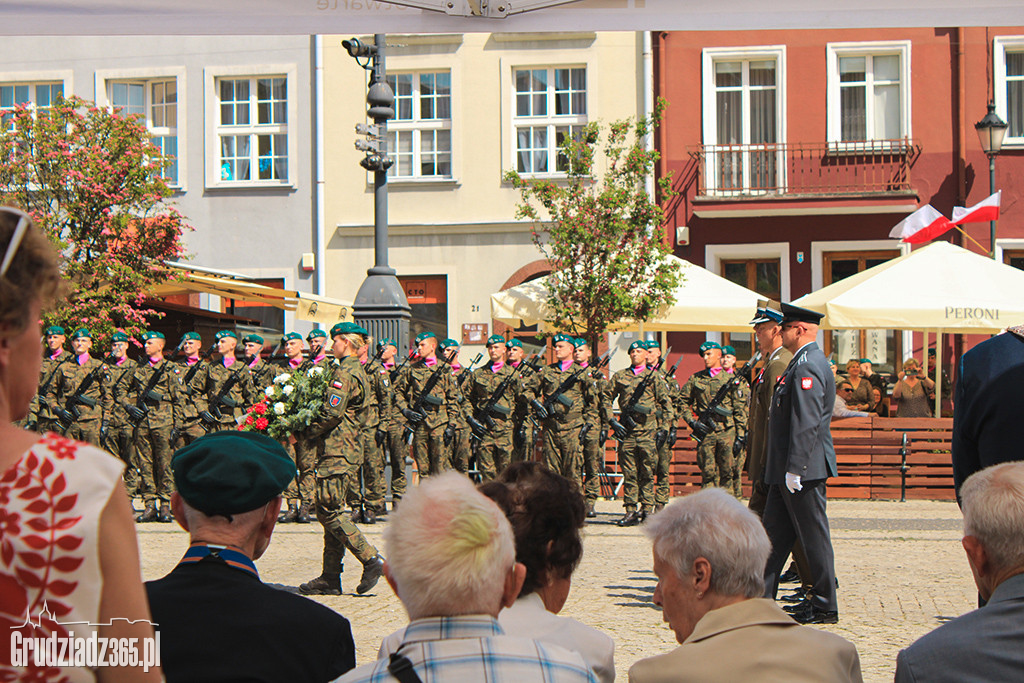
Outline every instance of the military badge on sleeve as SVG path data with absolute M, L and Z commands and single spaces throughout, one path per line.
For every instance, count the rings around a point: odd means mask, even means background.
M 331 393 L 329 397 L 329 405 L 332 407 L 336 407 L 340 405 L 342 398 L 339 394 Z
M 802 377 L 801 380 L 801 388 L 804 390 L 809 390 L 813 388 L 813 377 Z

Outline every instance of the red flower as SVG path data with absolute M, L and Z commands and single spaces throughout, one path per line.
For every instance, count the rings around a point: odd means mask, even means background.
M 245 423 L 248 425 L 252 425 L 254 421 L 254 419 L 252 415 L 250 415 L 246 418 Z
M 266 429 L 269 423 L 266 417 L 261 417 L 256 419 L 255 424 L 256 428 L 261 431 Z
M 265 402 L 261 402 L 254 405 L 253 408 L 254 412 L 260 415 L 265 414 L 267 410 L 267 406 Z

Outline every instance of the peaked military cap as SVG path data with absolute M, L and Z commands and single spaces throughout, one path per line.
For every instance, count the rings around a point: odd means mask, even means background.
M 782 322 L 803 322 L 817 325 L 824 316 L 824 314 L 808 309 L 796 306 L 786 303 L 781 303 L 781 310 L 783 317 Z
M 505 338 L 501 335 L 495 334 L 489 337 L 486 343 L 487 347 L 496 344 L 505 344 L 506 342 Z
M 158 331 L 148 331 L 142 335 L 143 341 L 147 341 L 151 339 L 165 339 L 165 335 Z
M 121 332 L 114 332 L 111 338 L 111 342 L 127 342 L 131 340 L 125 333 Z
M 66 335 L 66 331 L 62 326 L 56 325 L 51 325 L 44 330 L 44 334 L 48 336 L 51 335 Z
M 307 336 L 307 341 L 318 337 L 327 338 L 328 335 L 323 329 L 317 328 L 310 331 Z M 355 325 L 355 323 L 347 323 L 351 325 Z
M 255 334 L 249 334 L 242 339 L 243 343 L 257 343 L 262 345 L 264 344 L 264 340 L 262 336 Z
M 523 348 L 523 343 L 518 339 L 514 338 L 510 339 L 506 342 L 506 347 L 511 349 L 511 348 L 515 347 L 519 348 Z
M 70 338 L 72 340 L 79 338 L 87 338 L 91 339 L 91 331 L 86 328 L 80 328 L 75 330 L 72 334 Z
M 711 341 L 706 341 L 699 346 L 699 352 L 703 355 L 707 351 L 712 349 L 716 349 L 720 350 L 723 348 L 717 342 Z
M 295 332 L 289 332 L 284 335 L 282 341 L 285 342 L 292 340 L 302 341 L 302 337 L 299 333 Z
M 187 340 L 194 340 L 201 341 L 201 336 L 197 332 L 192 331 L 182 334 L 182 341 Z
M 729 355 L 736 356 L 736 352 L 734 347 L 730 345 L 726 345 L 721 347 L 722 349 L 723 355 Z
M 436 339 L 436 335 L 430 331 L 422 332 L 415 337 L 415 342 L 417 345 L 427 339 L 431 338 Z
M 227 430 L 206 435 L 175 452 L 171 461 L 175 485 L 182 498 L 191 506 L 209 516 L 237 514 L 259 509 L 280 494 L 295 476 L 295 466 L 280 443 L 264 434 Z
M 229 329 L 225 329 L 220 331 L 215 334 L 215 339 L 219 341 L 221 339 L 229 337 L 233 338 L 237 340 L 238 337 L 235 331 Z
M 759 299 L 754 319 L 749 324 L 754 325 L 764 322 L 773 322 L 780 323 L 784 317 L 781 311 L 781 304 L 777 301 L 766 299 Z

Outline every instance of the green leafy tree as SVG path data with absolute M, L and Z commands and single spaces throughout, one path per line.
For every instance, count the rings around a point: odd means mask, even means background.
M 525 179 L 515 171 L 506 172 L 505 179 L 521 192 L 516 217 L 534 220 L 533 241 L 552 266 L 553 272 L 548 276 L 547 323 L 554 329 L 595 340 L 617 322 L 648 321 L 672 301 L 672 293 L 681 280 L 678 266 L 665 258 L 670 252 L 665 240 L 662 209 L 649 195 L 645 184 L 660 157 L 657 151 L 645 149 L 645 139 L 660 121 L 666 102 L 660 99 L 652 116 L 612 122 L 603 136 L 599 122 L 588 122 L 581 134 L 565 138 L 559 151 L 566 176 L 564 180 Z M 674 196 L 670 176 L 658 179 L 661 200 Z
M 4 112 L 4 127 L 0 137 L 0 203 L 19 207 L 28 212 L 58 248 L 62 256 L 61 270 L 70 292 L 46 316 L 45 324 L 61 324 L 68 328 L 88 327 L 102 340 L 118 328 L 135 335 L 145 329 L 147 316 L 160 315 L 145 306 L 145 298 L 152 285 L 176 278 L 164 261 L 183 257 L 182 234 L 190 228 L 181 214 L 166 201 L 171 192 L 159 173 L 174 161 L 152 144 L 144 124 L 138 116 L 124 116 L 120 110 L 103 109 L 77 97 L 59 98 L 50 108 L 36 109 L 23 105 Z

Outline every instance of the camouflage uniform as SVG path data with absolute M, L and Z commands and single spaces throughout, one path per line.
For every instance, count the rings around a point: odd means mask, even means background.
M 425 418 L 415 425 L 412 440 L 413 454 L 420 476 L 440 473 L 448 464 L 443 438 L 443 433 L 450 425 L 454 433 L 460 409 L 459 396 L 453 377 L 447 367 L 440 372 L 439 379 L 421 405 Z M 414 408 L 428 380 L 437 369 L 436 365 L 428 365 L 421 359 L 407 365 L 398 375 L 394 388 L 397 419 L 403 410 Z
M 493 427 L 488 426 L 485 409 L 500 384 L 514 374 L 514 369 L 506 363 L 496 370 L 491 362 L 484 366 L 473 371 L 466 383 L 466 396 L 472 408 L 474 418 L 488 430 L 480 436 L 477 451 L 477 468 L 484 482 L 493 479 L 508 466 L 513 447 L 514 416 L 522 394 L 522 385 L 519 376 L 513 377 L 488 415 L 493 422 Z
M 672 456 L 672 446 L 671 439 L 666 439 L 661 447 L 657 449 L 657 457 L 654 475 L 656 483 L 655 494 L 655 505 L 662 507 L 668 503 L 671 495 L 670 486 L 670 468 Z M 660 372 L 658 382 L 662 382 L 669 400 L 669 407 L 664 422 L 666 429 L 671 430 L 677 428 L 678 418 L 678 397 L 682 394 L 676 379 Z
M 716 429 L 705 436 L 697 448 L 697 457 L 702 475 L 702 487 L 720 486 L 735 494 L 737 490 L 737 484 L 734 480 L 735 467 L 732 451 L 734 438 L 745 435 L 747 421 L 746 392 L 739 393 L 735 390 L 730 390 L 711 416 Z M 735 379 L 734 375 L 723 370 L 712 377 L 709 370 L 705 369 L 692 375 L 681 390 L 684 419 L 690 424 L 698 419 L 723 385 Z
M 456 427 L 450 450 L 450 467 L 464 474 L 468 472 L 470 459 L 472 454 L 469 425 L 466 418 L 472 413 L 472 407 L 465 394 L 466 385 L 470 374 L 464 368 L 460 368 L 452 374 L 454 383 L 458 392 L 458 402 L 459 408 L 456 419 Z
M 653 480 L 653 470 L 656 460 L 656 431 L 667 429 L 671 409 L 665 383 L 654 378 L 650 381 L 637 401 L 630 416 L 635 425 L 619 443 L 618 458 L 623 477 L 623 502 L 627 515 L 636 510 L 638 503 L 642 514 L 649 514 L 654 503 Z M 617 400 L 620 410 L 625 410 L 643 379 L 652 369 L 647 369 L 637 375 L 632 367 L 617 371 L 610 379 L 612 400 Z M 618 421 L 626 426 L 626 416 L 621 416 Z
M 511 462 L 519 462 L 533 460 L 534 455 L 535 433 L 534 427 L 535 423 L 530 415 L 526 391 L 520 394 L 520 398 L 513 415 L 513 441 L 514 445 L 512 453 Z M 524 388 L 536 379 L 536 372 L 531 366 L 526 366 L 520 372 L 520 382 Z M 516 369 L 516 365 L 509 363 L 511 369 Z
M 346 547 L 365 565 L 377 557 L 377 551 L 365 538 L 353 522 L 346 507 L 346 498 L 352 482 L 357 476 L 362 456 L 362 436 L 366 422 L 366 408 L 371 392 L 367 376 L 355 356 L 348 356 L 326 368 L 331 374 L 325 401 L 320 413 L 301 436 L 308 441 L 323 441 L 325 447 L 316 464 L 316 516 L 324 528 L 323 576 L 337 576 L 341 571 Z
M 63 350 L 54 357 L 47 355 L 42 362 L 40 374 L 39 389 L 36 396 L 32 399 L 26 424 L 35 423 L 35 431 L 42 433 L 59 429 L 56 415 L 53 411 L 57 406 L 50 403 L 47 396 L 51 394 L 52 387 L 57 378 L 56 373 L 59 367 L 73 361 L 75 355 Z
M 595 424 L 599 423 L 597 392 L 593 383 L 587 381 L 581 374 L 571 387 L 564 391 L 558 400 L 550 400 L 545 406 L 550 414 L 542 420 L 544 461 L 549 468 L 574 482 L 582 491 L 582 448 L 579 437 L 585 423 Z M 527 401 L 535 399 L 545 404 L 569 375 L 581 369 L 574 361 L 563 370 L 560 363 L 556 361 L 535 374 L 526 385 Z
M 124 480 L 129 499 L 140 495 L 139 464 L 133 435 L 134 427 L 130 422 L 121 401 L 121 380 L 135 371 L 136 364 L 128 358 L 124 358 L 110 364 L 111 384 L 113 388 L 113 404 L 106 437 L 102 439 L 102 448 L 117 456 L 125 463 Z
M 207 362 L 197 372 L 190 383 L 197 413 L 209 412 L 216 420 L 212 424 L 202 422 L 209 432 L 237 428 L 237 419 L 245 416 L 245 410 L 259 400 L 250 371 L 244 361 L 235 360 L 230 366 L 225 366 L 223 359 L 216 362 Z M 221 391 L 223 386 L 235 377 L 229 390 L 216 406 L 210 404 Z
M 382 433 L 381 442 L 385 440 L 390 420 L 391 402 L 391 387 L 387 372 L 379 362 L 373 361 L 362 366 L 370 387 L 366 409 L 366 423 L 362 433 L 362 492 L 360 492 L 359 476 L 353 477 L 351 483 L 353 487 L 349 493 L 349 505 L 354 509 L 369 509 L 375 512 L 382 511 L 385 506 L 386 484 L 384 478 L 385 464 L 383 446 L 378 446 L 378 431 Z M 373 517 L 368 518 L 364 515 L 364 521 L 371 522 Z
M 77 408 L 78 415 L 66 430 L 64 435 L 101 447 L 101 428 L 108 419 L 111 411 L 113 395 L 108 368 L 100 359 L 89 356 L 83 365 L 76 359 L 59 365 L 45 400 L 54 412 L 60 409 L 71 411 L 72 407 Z M 82 386 L 93 371 L 97 371 L 88 387 L 83 390 Z
M 122 374 L 115 392 L 121 409 L 138 408 L 146 412 L 145 416 L 135 424 L 134 439 L 140 471 L 140 492 L 147 506 L 159 504 L 169 504 L 174 485 L 170 467 L 172 451 L 170 444 L 170 431 L 182 425 L 181 367 L 167 359 L 162 359 L 154 366 L 146 357 L 128 371 Z M 160 373 L 158 378 L 150 389 L 149 385 L 155 373 Z
M 590 424 L 583 441 L 584 496 L 589 510 L 600 495 L 600 477 L 604 471 L 606 442 L 601 439 L 602 432 L 607 437 L 608 422 L 611 412 L 611 384 L 601 369 L 589 366 L 584 375 L 587 381 L 592 383 L 594 392 L 598 399 L 598 419 Z
M 283 495 L 288 501 L 299 501 L 304 508 L 312 509 L 315 503 L 316 493 L 314 473 L 318 460 L 323 457 L 325 444 L 322 438 L 307 439 L 296 435 L 297 440 L 294 446 L 287 449 L 295 461 L 297 468 L 297 476 L 286 489 Z M 308 372 L 316 367 L 323 368 L 325 372 L 329 372 L 336 363 L 332 355 L 318 358 L 306 358 L 294 371 L 290 366 L 278 371 L 289 373 L 294 372 L 301 373 Z
M 254 386 L 257 392 L 263 392 L 266 388 L 272 384 L 274 379 L 281 371 L 279 367 L 271 364 L 261 358 L 257 358 L 254 363 L 250 362 L 248 363 Z
M 387 444 L 388 456 L 391 468 L 391 483 L 392 503 L 393 507 L 404 495 L 406 488 L 406 461 L 411 455 L 411 446 L 406 442 L 404 433 L 406 422 L 397 408 L 396 399 L 394 391 L 394 381 L 397 377 L 396 367 L 393 363 L 391 368 L 386 368 L 388 372 L 388 378 L 392 388 L 390 395 L 391 406 L 390 411 L 390 419 L 387 429 Z
M 181 434 L 181 440 L 180 445 L 188 445 L 207 432 L 200 423 L 194 395 L 192 389 L 192 380 L 201 372 L 208 361 L 200 358 L 193 365 L 189 365 L 187 358 L 179 362 L 179 377 L 181 382 L 182 406 L 181 410 L 182 420 L 179 430 Z M 172 443 L 170 447 L 174 448 L 176 444 Z

